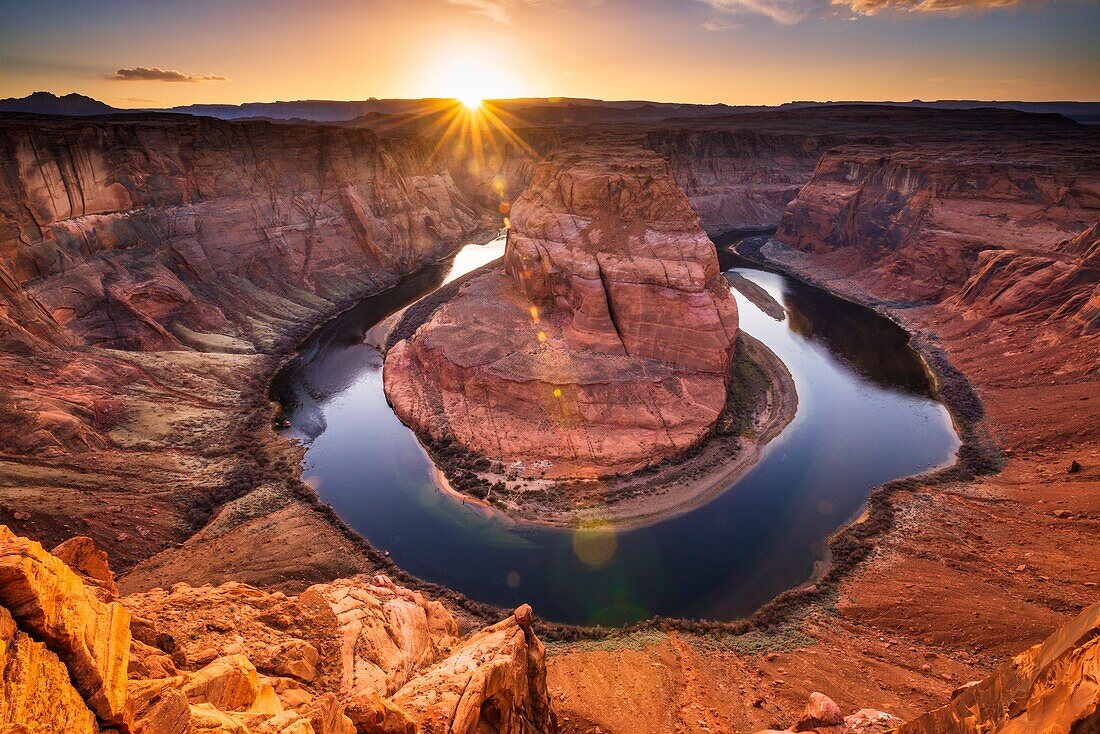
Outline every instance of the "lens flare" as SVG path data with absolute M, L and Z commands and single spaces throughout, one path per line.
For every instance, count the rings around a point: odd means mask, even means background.
M 600 567 L 611 561 L 614 556 L 617 546 L 617 541 L 614 529 L 605 522 L 601 521 L 577 528 L 573 535 L 572 542 L 573 550 L 579 560 L 591 567 Z

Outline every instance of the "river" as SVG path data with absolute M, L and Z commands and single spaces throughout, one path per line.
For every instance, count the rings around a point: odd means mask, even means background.
M 355 529 L 409 572 L 487 603 L 510 607 L 528 601 L 544 619 L 583 624 L 624 624 L 654 615 L 725 620 L 745 616 L 780 592 L 806 581 L 823 558 L 825 538 L 860 513 L 874 485 L 951 463 L 959 443 L 946 410 L 932 395 L 929 380 L 904 331 L 879 314 L 779 273 L 762 270 L 720 248 L 721 263 L 760 286 L 785 308 L 782 322 L 767 315 L 735 290 L 742 329 L 769 346 L 791 371 L 799 396 L 797 415 L 784 431 L 764 448 L 759 462 L 710 502 L 690 512 L 645 527 L 620 532 L 564 529 L 517 523 L 498 512 L 472 506 L 439 490 L 433 482 L 433 465 L 410 430 L 395 417 L 383 394 L 381 354 L 364 339 L 370 327 L 431 291 L 502 254 L 503 238 L 486 245 L 473 245 L 404 279 L 397 287 L 362 302 L 316 331 L 272 384 L 272 396 L 281 403 L 291 425 L 283 432 L 307 445 L 302 477 Z

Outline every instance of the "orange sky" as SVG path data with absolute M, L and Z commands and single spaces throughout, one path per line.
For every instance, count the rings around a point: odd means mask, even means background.
M 579 96 L 768 105 L 797 99 L 1100 99 L 1099 4 L 1088 0 L 1038 3 L 1023 0 L 1003 9 L 1004 0 L 346 0 L 299 3 L 282 0 L 223 2 L 105 1 L 43 0 L 33 3 L 0 0 L 0 96 L 21 96 L 40 89 L 61 93 L 76 91 L 124 107 L 285 99 L 447 96 Z M 936 3 L 967 6 L 951 11 L 919 9 Z

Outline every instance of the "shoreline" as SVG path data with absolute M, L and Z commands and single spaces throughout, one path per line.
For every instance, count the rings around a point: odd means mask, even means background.
M 447 471 L 464 471 L 468 457 L 442 456 L 417 436 L 434 466 L 433 478 L 438 490 L 467 504 L 495 512 L 514 523 L 557 528 L 604 527 L 618 531 L 637 529 L 673 518 L 699 508 L 725 492 L 760 459 L 765 446 L 779 436 L 796 415 L 798 399 L 792 377 L 783 362 L 763 343 L 743 332 L 738 337 L 738 348 L 742 359 L 764 375 L 760 393 L 752 396 L 759 404 L 750 417 L 752 434 L 723 435 L 714 430 L 686 455 L 632 474 L 598 481 L 565 483 L 545 481 L 535 490 L 541 496 L 524 501 L 524 491 L 508 491 L 504 501 L 493 501 L 493 492 L 483 499 L 456 488 L 448 479 Z M 487 481 L 499 479 L 497 475 L 483 474 Z M 541 500 L 544 495 L 550 495 L 550 501 Z M 584 505 L 588 500 L 599 504 Z
M 618 531 L 641 528 L 697 509 L 732 487 L 736 480 L 758 462 L 764 447 L 779 435 L 797 414 L 798 398 L 793 379 L 785 365 L 766 345 L 741 330 L 731 371 L 756 370 L 762 378 L 754 384 L 755 394 L 747 396 L 749 415 L 731 415 L 731 398 L 745 399 L 734 391 L 744 383 L 737 374 L 730 381 L 726 407 L 712 431 L 683 455 L 631 474 L 588 481 L 526 480 L 531 489 L 500 489 L 507 477 L 476 468 L 488 458 L 468 450 L 434 445 L 429 437 L 408 426 L 433 464 L 432 478 L 438 490 L 467 504 L 496 511 L 512 522 L 547 527 L 570 528 L 592 526 L 608 527 Z M 410 305 L 373 335 L 383 356 L 399 341 L 409 337 L 468 282 L 500 266 L 500 257 L 456 279 Z M 738 421 L 743 430 L 734 435 L 723 435 L 716 426 L 725 420 Z M 465 478 L 466 487 L 459 487 L 455 478 L 472 473 L 477 477 L 474 483 Z

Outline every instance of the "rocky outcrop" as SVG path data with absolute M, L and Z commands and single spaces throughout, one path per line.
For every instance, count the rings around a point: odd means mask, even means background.
M 931 734 L 948 731 L 964 734 L 1021 734 L 1028 732 L 1079 734 L 1100 729 L 1100 602 L 1087 609 L 1075 619 L 1057 630 L 1043 642 L 1016 656 L 986 679 L 962 686 L 945 706 L 927 713 L 899 727 L 896 734 Z
M 295 598 L 237 584 L 197 588 L 182 585 L 105 603 L 96 597 L 104 592 L 95 576 L 111 575 L 100 553 L 83 538 L 67 542 L 61 548 L 84 567 L 84 578 L 36 544 L 0 526 L 0 728 L 49 734 L 94 734 L 104 728 L 137 734 L 178 734 L 207 731 L 246 734 L 411 734 L 416 731 L 462 734 L 488 730 L 511 734 L 530 734 L 557 731 L 546 685 L 545 650 L 533 631 L 530 607 L 521 607 L 514 615 L 460 642 L 456 620 L 442 606 L 383 577 L 345 579 L 313 587 Z
M 708 434 L 723 408 L 737 325 L 736 307 L 718 267 L 714 250 L 662 159 L 642 148 L 621 147 L 559 151 L 538 166 L 530 186 L 514 205 L 504 265 L 471 280 L 408 339 L 395 345 L 386 356 L 385 390 L 399 417 L 434 442 L 455 442 L 467 450 L 505 462 L 520 474 L 553 478 L 589 478 L 632 471 L 684 452 Z
M 34 725 L 36 731 L 78 734 L 94 734 L 99 731 L 96 718 L 70 680 L 68 670 L 55 653 L 19 629 L 8 610 L 0 606 L 0 730 L 9 731 L 20 725 Z
M 1076 237 L 1055 247 L 1051 253 L 1042 255 L 1016 250 L 987 250 L 980 253 L 974 274 L 969 278 L 956 298 L 948 304 L 968 314 L 998 318 L 1008 321 L 1030 321 L 1066 327 L 1072 332 L 1087 335 L 1100 331 L 1100 224 L 1095 224 Z
M 940 301 L 958 293 L 972 276 L 984 282 L 1006 267 L 1018 273 L 1046 270 L 1036 278 L 1038 287 L 1061 290 L 1087 279 L 1087 273 L 1072 275 L 1073 263 L 1055 266 L 1051 258 L 1061 260 L 1063 243 L 1093 226 L 1100 215 L 1100 145 L 1072 144 L 1042 142 L 1026 147 L 1006 141 L 990 146 L 936 143 L 888 148 L 847 146 L 830 150 L 822 158 L 811 180 L 787 208 L 776 236 L 780 242 L 819 255 L 821 264 L 853 276 L 878 296 L 893 301 L 919 300 Z M 1019 291 L 1032 289 L 1025 284 L 1008 301 L 1018 301 Z M 1046 258 L 1040 262 L 1018 258 Z
M 396 586 L 389 578 L 379 575 L 366 584 L 358 580 L 341 580 L 307 589 L 300 597 L 301 604 L 327 604 L 335 620 L 342 670 L 340 691 L 350 697 L 375 694 L 390 695 L 453 644 L 458 634 L 457 624 L 451 614 L 438 602 L 426 600 L 421 594 Z
M 103 603 L 64 562 L 45 551 L 39 543 L 15 535 L 4 526 L 0 526 L 0 604 L 20 630 L 42 644 L 64 664 L 75 688 L 102 725 L 129 728 L 132 715 L 127 705 L 127 672 L 130 641 L 130 613 L 118 602 Z
M 545 679 L 545 649 L 532 632 L 532 609 L 524 604 L 510 617 L 473 635 L 444 660 L 400 689 L 393 699 L 416 720 L 425 734 L 476 734 L 482 730 L 534 734 L 556 731 L 557 725 Z

